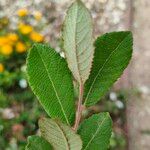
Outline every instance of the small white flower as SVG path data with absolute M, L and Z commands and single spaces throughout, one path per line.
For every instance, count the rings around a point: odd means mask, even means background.
M 113 101 L 117 100 L 117 94 L 115 92 L 111 92 L 109 96 L 111 98 L 109 99 Z
M 115 102 L 116 106 L 120 109 L 123 109 L 124 107 L 124 105 L 122 101 L 118 100 Z
M 24 89 L 25 88 L 27 87 L 27 81 L 25 79 L 21 79 L 19 82 L 19 86 Z
M 64 52 L 61 52 L 60 55 L 61 57 L 65 58 L 65 56 Z

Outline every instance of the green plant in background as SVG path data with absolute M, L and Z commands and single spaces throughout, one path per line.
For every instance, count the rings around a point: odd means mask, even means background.
M 24 149 L 24 145 L 26 144 L 26 137 L 31 134 L 34 134 L 37 128 L 36 124 L 38 117 L 39 119 L 39 114 L 44 114 L 42 109 L 39 106 L 35 100 L 35 97 L 29 88 L 26 80 L 25 67 L 26 69 L 25 63 L 27 51 L 31 46 L 35 42 L 44 42 L 44 36 L 41 32 L 43 25 L 42 14 L 38 11 L 34 11 L 32 12 L 24 8 L 16 11 L 16 14 L 13 14 L 13 19 L 2 15 L 2 11 L 0 9 L 0 70 L 0 150 L 10 149 L 12 150 L 16 149 L 11 145 L 16 145 L 18 150 Z M 34 105 L 34 109 L 31 109 L 33 106 Z
M 109 142 L 112 130 L 112 122 L 108 112 L 95 114 L 81 122 L 82 114 L 83 110 L 97 103 L 99 100 L 121 75 L 131 59 L 132 53 L 132 45 L 133 41 L 131 32 L 114 32 L 105 34 L 100 37 L 99 36 L 93 46 L 93 30 L 91 16 L 88 10 L 80 0 L 76 0 L 68 10 L 64 24 L 63 29 L 64 51 L 67 62 L 52 48 L 48 45 L 36 44 L 29 51 L 27 62 L 27 71 L 29 83 L 34 93 L 37 97 L 50 118 L 40 118 L 39 125 L 41 136 L 30 136 L 28 139 L 28 143 L 25 150 L 31 150 L 35 149 L 44 150 L 48 149 L 65 150 L 69 149 L 72 150 L 106 150 L 109 146 Z M 74 91 L 74 86 L 73 81 L 79 85 L 79 99 L 77 105 L 77 109 L 75 108 Z

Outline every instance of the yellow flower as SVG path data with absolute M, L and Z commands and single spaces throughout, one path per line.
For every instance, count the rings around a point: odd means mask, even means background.
M 34 14 L 34 18 L 39 21 L 39 19 L 40 21 L 42 17 L 42 13 L 38 11 L 35 11 Z
M 14 41 L 12 42 L 16 42 L 18 39 L 18 35 L 14 33 L 9 33 L 7 36 L 9 40 Z
M 30 37 L 30 39 L 36 42 L 42 42 L 44 39 L 43 35 L 40 34 L 34 31 L 35 32 L 31 32 Z
M 28 15 L 28 10 L 25 8 L 21 8 L 23 9 L 19 9 L 17 12 L 18 16 L 20 17 L 24 17 Z
M 24 43 L 22 42 L 17 42 L 16 46 L 16 50 L 18 53 L 22 53 L 26 51 L 26 47 Z
M 19 29 L 22 34 L 28 34 L 32 32 L 33 28 L 32 26 L 25 24 L 21 23 L 19 26 Z
M 1 74 L 4 70 L 4 67 L 2 63 L 0 63 L 0 72 Z
M 17 35 L 16 35 L 12 33 L 10 34 L 9 34 L 5 36 L 1 36 L 0 39 L 0 46 L 11 45 L 13 45 L 16 40 L 18 39 Z
M 1 53 L 4 55 L 10 55 L 13 51 L 13 49 L 11 45 L 8 44 L 6 45 L 1 46 Z
M 8 38 L 4 36 L 3 36 L 1 37 L 0 38 L 0 46 L 2 46 L 9 43 Z

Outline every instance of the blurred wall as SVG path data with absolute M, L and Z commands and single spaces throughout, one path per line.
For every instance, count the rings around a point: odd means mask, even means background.
M 134 8 L 133 17 L 133 22 L 132 27 L 133 25 L 134 41 L 134 55 L 131 68 L 130 69 L 130 79 L 132 83 L 132 87 L 134 91 L 138 89 L 139 92 L 132 93 L 131 97 L 128 102 L 128 107 L 127 116 L 128 120 L 129 140 L 129 150 L 150 150 L 150 45 L 150 16 L 149 18 L 150 10 L 150 0 L 135 0 L 133 4 Z

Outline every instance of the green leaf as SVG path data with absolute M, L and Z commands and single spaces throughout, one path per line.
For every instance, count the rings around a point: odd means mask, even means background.
M 82 82 L 83 83 L 87 80 L 89 76 L 92 63 L 93 55 L 94 51 L 93 44 L 93 36 L 92 38 L 93 30 L 92 21 L 91 16 L 88 10 L 80 0 L 76 0 L 71 6 L 68 10 L 65 20 L 63 28 L 63 32 L 64 46 L 65 53 L 69 67 L 73 74 L 75 79 L 80 83 Z
M 89 78 L 85 84 L 85 90 L 84 97 L 85 101 L 83 105 L 90 106 L 98 102 L 100 99 L 105 93 L 121 75 L 128 64 L 131 58 L 132 54 L 132 47 L 133 43 L 132 34 L 131 32 L 113 32 L 111 33 L 107 33 L 97 39 L 95 43 L 95 55 L 92 70 L 90 75 Z
M 26 150 L 52 150 L 52 146 L 44 139 L 42 137 L 36 136 L 29 136 L 28 139 L 28 143 L 25 149 Z
M 109 115 L 109 113 L 102 113 L 94 115 L 86 120 L 82 123 L 81 124 L 78 131 L 79 135 L 80 135 L 83 142 L 83 146 L 82 150 L 107 150 L 108 146 L 109 146 L 109 142 L 111 135 L 112 127 L 112 123 L 111 119 Z
M 46 139 L 53 147 L 54 149 L 59 150 L 81 150 L 82 146 L 82 142 L 79 136 L 80 135 L 75 134 L 73 130 L 69 127 L 67 125 L 60 123 L 62 122 L 51 120 L 53 119 L 51 119 L 44 118 L 39 121 L 39 125 L 42 137 Z
M 67 64 L 63 58 L 61 58 L 59 54 L 54 51 L 54 49 L 53 49 L 48 46 L 40 44 L 35 44 L 28 54 L 27 65 L 27 69 L 28 79 L 31 87 L 33 91 L 38 98 L 40 102 L 50 117 L 56 118 L 60 118 L 62 121 L 68 123 L 66 124 L 70 124 L 74 121 L 75 109 L 75 104 L 74 99 L 73 86 L 71 74 L 68 68 Z

